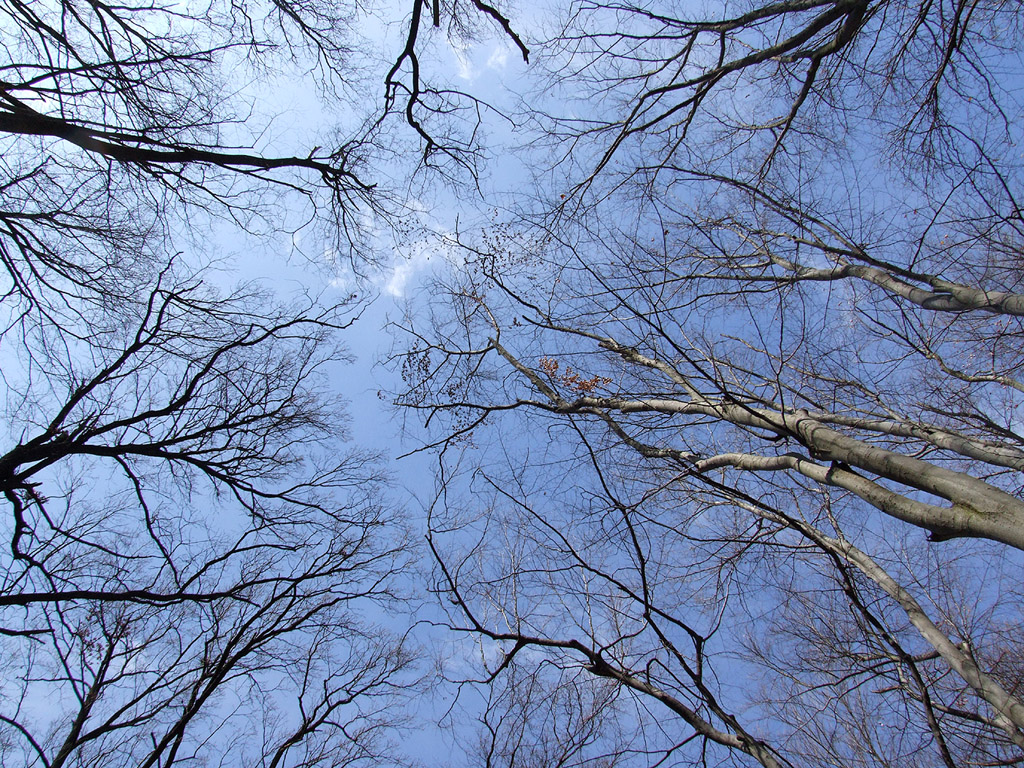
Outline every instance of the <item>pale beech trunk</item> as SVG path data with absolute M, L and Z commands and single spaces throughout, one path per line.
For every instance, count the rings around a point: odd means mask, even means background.
M 700 393 L 686 377 L 668 363 L 648 357 L 609 338 L 602 338 L 599 344 L 629 362 L 661 372 L 686 393 L 686 399 L 652 398 L 579 397 L 569 402 L 495 340 L 492 347 L 528 379 L 549 401 L 531 404 L 564 413 L 589 413 L 600 417 L 610 414 L 658 413 L 683 416 L 708 416 L 724 423 L 794 441 L 806 449 L 809 457 L 791 453 L 764 456 L 748 452 L 725 453 L 694 462 L 681 451 L 660 449 L 692 464 L 697 472 L 728 466 L 750 471 L 794 471 L 818 482 L 848 490 L 884 513 L 930 531 L 937 540 L 958 537 L 985 538 L 1024 550 L 1024 501 L 979 478 L 872 444 L 830 428 L 804 410 L 780 411 L 728 402 L 716 401 Z M 950 506 L 936 504 L 910 495 L 912 489 L 949 501 Z M 906 491 L 893 491 L 876 480 L 887 480 L 905 487 Z M 615 431 L 622 437 L 628 437 L 620 424 Z M 876 477 L 864 477 L 857 470 Z

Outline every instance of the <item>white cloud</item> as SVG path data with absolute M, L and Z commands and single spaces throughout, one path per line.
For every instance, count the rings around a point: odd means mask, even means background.
M 331 275 L 327 284 L 333 289 L 347 293 L 369 290 L 400 299 L 409 294 L 423 278 L 436 269 L 443 269 L 458 262 L 461 254 L 446 244 L 455 238 L 420 199 L 410 198 L 404 205 L 409 231 L 401 243 L 396 243 L 394 232 L 387 227 L 367 225 L 371 249 L 379 259 L 376 265 L 362 264 L 364 273 L 353 272 L 353 265 L 331 245 L 324 246 L 318 257 Z M 293 248 L 298 249 L 298 236 L 292 240 Z
M 467 47 L 452 47 L 456 58 L 458 77 L 464 81 L 471 82 L 475 80 L 479 73 L 472 62 L 471 49 Z
M 487 67 L 494 70 L 504 71 L 507 67 L 509 50 L 505 45 L 499 45 L 495 47 L 487 61 Z
M 407 258 L 394 262 L 390 273 L 382 287 L 383 291 L 389 295 L 398 298 L 405 296 L 410 284 L 415 282 L 419 275 L 428 269 L 431 255 L 426 247 L 417 247 Z
M 482 65 L 478 63 L 483 60 L 484 49 L 479 46 L 460 45 L 454 42 L 451 48 L 456 60 L 456 71 L 459 78 L 467 82 L 473 82 L 482 74 L 485 69 L 495 72 L 504 73 L 508 66 L 510 48 L 503 43 L 493 44 L 486 60 Z

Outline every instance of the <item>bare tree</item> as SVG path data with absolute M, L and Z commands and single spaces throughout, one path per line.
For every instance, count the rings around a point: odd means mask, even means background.
M 395 574 L 407 564 L 409 546 L 400 517 L 390 503 L 378 457 L 346 445 L 345 414 L 332 377 L 346 357 L 336 338 L 360 313 L 355 296 L 325 302 L 308 296 L 291 302 L 252 282 L 231 290 L 213 269 L 212 225 L 231 228 L 238 248 L 268 249 L 268 236 L 314 225 L 328 248 L 344 252 L 358 265 L 374 261 L 364 234 L 402 207 L 375 177 L 372 163 L 400 156 L 388 137 L 393 94 L 405 74 L 371 69 L 378 56 L 355 33 L 361 10 L 352 5 L 299 3 L 177 5 L 86 3 L 6 5 L 0 12 L 5 36 L 0 62 L 0 343 L 3 426 L 0 485 L 8 511 L 0 535 L 8 544 L 0 564 L 0 640 L 3 650 L 0 756 L 10 765 L 160 765 L 233 762 L 271 766 L 387 764 L 402 761 L 394 748 L 403 692 L 412 683 L 412 648 L 384 614 L 398 603 Z M 291 71 L 322 93 L 338 123 L 283 140 L 254 97 L 262 84 Z M 435 123 L 421 110 L 411 144 L 420 147 Z M 452 144 L 453 158 L 474 149 Z
M 658 353 L 551 322 L 528 303 L 502 328 L 490 323 L 507 315 L 473 289 L 459 291 L 465 333 L 478 320 L 478 342 L 455 346 L 456 336 L 417 351 L 415 404 L 440 418 L 448 411 L 458 418 L 443 454 L 475 467 L 464 499 L 457 479 L 447 479 L 432 528 L 440 586 L 452 599 L 455 627 L 487 637 L 500 651 L 481 680 L 493 681 L 521 656 L 614 681 L 644 710 L 641 744 L 627 750 L 656 762 L 727 750 L 745 753 L 763 765 L 933 762 L 960 765 L 986 753 L 991 761 L 1019 761 L 1024 721 L 1017 669 L 998 660 L 1013 652 L 1003 633 L 1020 619 L 1011 574 L 958 575 L 944 552 L 917 553 L 899 529 L 892 510 L 922 506 L 931 515 L 951 509 L 918 494 L 937 458 L 913 458 L 927 465 L 903 493 L 892 489 L 900 477 L 830 458 L 798 428 L 775 432 L 761 421 L 763 402 L 734 384 L 741 373 L 751 382 L 751 356 L 713 356 L 693 343 Z M 885 459 L 883 467 L 898 466 L 909 438 L 882 443 L 805 410 L 794 414 Z M 647 343 L 673 339 L 646 324 L 666 315 L 628 314 L 624 300 L 615 304 L 615 325 L 628 317 L 644 325 Z M 502 439 L 496 458 L 480 449 L 486 418 L 516 440 Z M 937 526 L 929 518 L 932 541 L 979 533 Z M 906 507 L 874 503 L 873 486 L 906 500 Z M 423 389 L 439 381 L 454 398 L 443 405 Z M 480 503 L 489 509 L 484 522 L 468 527 L 465 518 Z M 1014 493 L 985 475 L 985 485 L 1013 499 Z M 692 395 L 700 369 L 718 374 L 698 381 L 706 393 Z M 510 335 L 530 356 L 510 352 Z M 972 478 L 960 463 L 950 476 Z M 747 691 L 737 691 L 738 675 L 749 680 Z M 957 548 L 948 554 L 963 559 L 972 550 Z M 665 724 L 668 713 L 681 721 L 673 728 Z M 459 555 L 468 535 L 474 549 Z M 844 471 L 858 480 L 847 487 Z
M 1020 72 L 1018 22 L 1001 6 L 781 3 L 700 9 L 583 3 L 572 6 L 550 47 L 551 90 L 598 101 L 562 111 L 554 98 L 532 115 L 544 141 L 557 147 L 555 181 L 533 195 L 554 202 L 454 239 L 469 265 L 437 289 L 445 300 L 401 324 L 410 341 L 398 357 L 408 384 L 398 402 L 422 413 L 439 458 L 441 490 L 432 513 L 431 539 L 453 626 L 494 646 L 478 683 L 495 686 L 508 669 L 565 670 L 561 683 L 582 691 L 572 673 L 581 670 L 621 691 L 606 715 L 635 738 L 577 750 L 579 763 L 613 752 L 651 764 L 692 764 L 734 759 L 764 765 L 1004 765 L 1024 760 L 1024 722 L 1014 628 L 1020 626 L 1019 570 L 1022 528 L 1020 402 L 1020 164 L 1017 94 L 1001 87 L 1001 71 Z M 504 710 L 514 723 L 528 704 L 516 703 Z
M 681 9 L 670 3 L 605 3 L 582 0 L 562 8 L 555 31 L 539 50 L 549 78 L 539 128 L 570 149 L 559 156 L 582 173 L 575 183 L 587 185 L 658 168 L 662 164 L 705 162 L 742 168 L 747 179 L 768 176 L 776 156 L 796 157 L 844 142 L 849 133 L 869 123 L 873 139 L 861 133 L 858 140 L 885 144 L 907 163 L 944 162 L 962 153 L 965 143 L 977 142 L 989 152 L 1012 139 L 1015 96 L 1003 86 L 1003 74 L 1019 54 L 1019 19 L 1008 4 L 845 2 L 722 3 L 717 6 Z M 979 120 L 987 130 L 976 131 Z
M 253 288 L 223 297 L 197 279 L 175 275 L 172 265 L 147 295 L 79 328 L 66 325 L 23 346 L 22 378 L 7 376 L 7 422 L 17 443 L 3 455 L 3 490 L 11 512 L 0 599 L 6 665 L 3 721 L 7 759 L 30 765 L 163 765 L 233 753 L 267 765 L 356 763 L 386 760 L 397 715 L 395 697 L 410 680 L 404 642 L 367 619 L 374 605 L 394 603 L 392 576 L 406 555 L 401 525 L 384 501 L 383 481 L 373 456 L 341 448 L 340 407 L 325 389 L 325 366 L 338 357 L 331 335 L 346 324 L 345 308 L 281 307 Z

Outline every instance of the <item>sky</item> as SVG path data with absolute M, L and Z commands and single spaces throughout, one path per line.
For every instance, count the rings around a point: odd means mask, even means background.
M 379 610 L 372 618 L 397 631 L 420 620 L 415 639 L 424 646 L 425 670 L 433 663 L 450 677 L 459 677 L 501 658 L 497 644 L 486 641 L 460 643 L 442 628 L 442 608 L 425 591 L 432 565 L 422 540 L 436 488 L 437 453 L 432 449 L 417 451 L 432 433 L 422 428 L 423 413 L 396 413 L 390 402 L 403 388 L 399 367 L 386 359 L 410 340 L 394 324 L 402 325 L 407 312 L 449 314 L 443 292 L 431 292 L 432 281 L 457 277 L 463 271 L 465 255 L 451 244 L 462 234 L 497 227 L 518 204 L 526 210 L 543 208 L 545 193 L 556 197 L 571 173 L 588 170 L 587 145 L 551 174 L 539 165 L 544 148 L 520 145 L 529 128 L 516 125 L 519 92 L 536 85 L 535 70 L 525 67 L 518 52 L 497 30 L 456 37 L 424 26 L 422 60 L 432 80 L 486 99 L 495 109 L 482 109 L 480 131 L 487 151 L 477 190 L 465 174 L 435 174 L 416 168 L 421 157 L 410 153 L 417 140 L 403 137 L 401 121 L 368 151 L 366 179 L 386 191 L 393 218 L 387 223 L 362 210 L 355 217 L 363 235 L 355 266 L 330 232 L 309 223 L 307 208 L 285 195 L 263 199 L 264 218 L 253 222 L 253 232 L 241 234 L 234 221 L 197 212 L 170 225 L 188 250 L 182 258 L 198 264 L 218 258 L 207 279 L 224 289 L 251 279 L 272 287 L 280 298 L 315 296 L 321 303 L 349 302 L 356 320 L 339 337 L 353 361 L 327 368 L 331 388 L 344 398 L 351 445 L 378 451 L 393 483 L 388 502 L 403 512 L 418 547 L 417 558 L 400 586 L 411 594 L 411 614 L 389 615 Z M 466 528 L 454 531 L 449 540 L 454 548 L 473 544 L 472 536 L 496 533 L 481 567 L 486 571 L 508 562 L 529 562 L 529 554 L 562 551 L 557 535 L 542 525 L 535 529 L 507 527 L 515 515 L 502 516 L 504 500 L 475 469 L 496 469 L 493 476 L 523 481 L 522 497 L 536 504 L 545 525 L 557 519 L 588 543 L 603 545 L 609 567 L 633 577 L 632 548 L 614 545 L 622 531 L 601 506 L 603 496 L 594 490 L 601 478 L 587 467 L 589 444 L 579 444 L 568 426 L 545 415 L 520 419 L 496 416 L 493 437 L 482 451 L 467 445 L 458 483 L 452 483 L 453 519 L 470 518 Z M 630 279 L 623 267 L 657 270 L 658 259 L 683 252 L 682 240 L 674 241 L 671 226 L 645 218 L 653 208 L 642 208 L 649 190 L 657 190 L 659 210 L 671 218 L 691 202 L 685 190 L 675 199 L 652 179 L 648 188 L 605 189 L 614 208 L 596 208 L 604 217 L 580 235 L 581 250 L 570 260 L 556 245 L 535 260 L 515 234 L 508 235 L 511 250 L 521 251 L 508 265 L 512 282 L 539 274 L 540 289 L 557 298 L 556 284 L 565 276 L 593 289 L 594 304 L 573 305 L 574 319 L 604 318 L 606 325 L 646 341 L 642 315 L 603 306 L 608 283 Z M 274 72 L 249 73 L 240 61 L 229 61 L 223 74 L 238 104 L 251 106 L 251 113 L 223 134 L 227 142 L 278 155 L 304 154 L 320 137 L 326 126 L 339 125 L 338 135 L 351 135 L 365 127 L 356 112 L 383 99 L 377 70 L 367 65 L 359 82 L 330 93 L 318 92 L 300 59 Z M 714 309 L 664 308 L 676 300 L 671 279 L 664 293 L 652 289 L 650 302 L 682 340 L 692 329 L 708 333 L 722 347 L 720 334 L 728 333 L 739 348 L 746 343 L 784 346 L 789 342 L 782 330 L 766 343 L 754 333 L 763 325 L 771 336 L 774 304 L 753 302 L 745 316 L 740 302 L 723 301 Z M 430 765 L 461 762 L 437 722 L 445 720 L 455 695 L 452 687 L 427 684 L 415 724 L 403 735 L 407 749 Z M 505 338 L 522 344 L 523 359 L 557 362 L 557 354 L 574 355 L 573 364 L 595 363 L 611 384 L 617 362 L 599 350 L 593 354 L 555 334 L 537 335 L 513 314 L 523 309 L 509 302 Z M 583 590 L 544 602 L 547 595 L 523 594 L 524 605 L 534 599 L 541 624 L 548 620 L 559 630 L 573 623 L 603 639 L 610 625 L 581 627 L 601 611 L 587 612 L 604 597 L 599 584 L 593 594 Z M 358 18 L 358 32 L 375 67 L 385 66 L 405 35 L 404 6 L 393 6 Z M 694 573 L 686 571 L 689 563 L 672 561 L 674 534 L 713 537 L 714 529 L 697 520 L 690 529 L 658 521 L 662 535 L 650 535 L 649 547 L 666 557 L 659 567 L 672 575 L 662 592 L 671 601 L 679 584 L 714 580 L 694 564 Z M 690 502 L 673 494 L 677 477 L 659 488 L 662 476 L 627 458 L 607 476 L 629 496 L 649 483 L 667 519 Z M 833 302 L 844 307 L 852 336 L 864 308 L 845 283 L 837 289 L 823 283 L 810 288 L 804 310 Z M 494 367 L 480 378 L 484 390 L 503 398 L 527 391 L 530 385 L 515 372 Z M 536 96 L 539 102 L 566 98 L 568 117 L 577 118 L 585 89 L 566 93 L 575 86 L 548 82 L 550 89 Z M 823 346 L 841 335 L 828 336 L 829 306 L 821 313 L 819 326 L 798 325 L 794 334 L 824 338 Z M 728 694 L 741 694 L 748 681 L 726 662 L 719 683 Z M 515 25 L 534 33 L 540 8 L 516 9 Z M 866 539 L 899 561 L 901 544 L 869 531 Z M 838 199 L 847 191 L 823 177 L 818 183 L 798 186 L 812 195 L 825 188 Z M 851 219 L 892 213 L 878 202 L 852 210 Z M 669 423 L 659 438 L 670 445 L 688 438 Z M 646 260 L 628 263 L 618 260 L 621 246 L 634 247 Z M 732 93 L 737 104 L 756 94 L 740 84 Z M 622 456 L 605 442 L 597 442 L 601 458 Z M 630 147 L 640 156 L 645 148 L 664 149 L 659 140 Z M 703 437 L 710 444 L 720 428 L 704 424 Z M 874 528 L 878 515 L 859 518 L 858 526 Z M 471 716 L 478 703 L 468 692 L 463 702 Z M 809 152 L 804 159 L 809 168 L 819 159 Z M 744 607 L 759 604 L 757 595 L 745 599 Z M 698 621 L 718 610 L 710 603 Z M 629 377 L 619 366 L 620 380 L 636 385 Z M 907 207 L 909 201 L 894 192 L 893 199 Z M 672 142 L 673 130 L 666 129 L 664 142 Z M 543 184 L 531 186 L 535 176 L 544 176 Z M 541 652 L 529 651 L 521 659 L 532 659 Z M 687 149 L 682 136 L 673 148 Z M 858 187 L 870 196 L 871 183 Z M 601 108 L 614 106 L 610 94 Z M 879 355 L 889 354 L 888 348 L 879 344 Z M 481 337 L 491 332 L 483 321 Z M 698 594 L 713 594 L 714 584 Z M 562 64 L 573 63 L 568 53 Z M 902 375 L 900 364 L 891 369 Z
M 407 189 L 402 205 L 415 225 L 413 234 L 397 238 L 386 224 L 371 224 L 370 247 L 375 263 L 355 274 L 349 263 L 311 229 L 273 237 L 278 248 L 251 250 L 248 240 L 238 240 L 234 227 L 218 225 L 215 242 L 226 258 L 225 281 L 254 279 L 272 284 L 280 295 L 318 294 L 325 303 L 358 295 L 356 322 L 338 336 L 352 361 L 331 367 L 332 386 L 343 398 L 351 445 L 379 452 L 392 483 L 391 502 L 407 517 L 423 559 L 405 587 L 412 592 L 415 615 L 373 617 L 400 632 L 411 622 L 442 621 L 444 617 L 423 590 L 431 569 L 423 542 L 424 516 L 436 493 L 436 450 L 420 451 L 425 435 L 420 426 L 421 416 L 401 414 L 390 406 L 390 399 L 403 388 L 398 366 L 386 361 L 397 348 L 391 323 L 399 322 L 419 302 L 430 301 L 429 282 L 460 268 L 462 254 L 448 242 L 461 225 L 494 215 L 493 209 L 482 205 L 483 196 L 468 186 L 453 189 L 431 184 L 425 196 L 415 185 Z M 487 35 L 478 41 L 445 40 L 437 33 L 431 65 L 454 74 L 453 85 L 479 95 L 501 109 L 510 108 L 514 100 L 508 82 L 524 75 L 520 55 L 501 39 Z M 429 684 L 413 708 L 417 718 L 402 734 L 402 751 L 432 767 L 460 764 L 452 748 L 450 725 L 439 726 L 457 696 L 452 686 Z M 297 147 L 308 146 L 304 133 L 315 134 L 317 119 L 330 119 L 314 92 L 295 88 L 293 79 L 282 77 L 268 94 L 265 83 L 259 86 L 260 107 L 273 117 L 274 132 Z M 425 670 L 439 663 L 450 678 L 475 675 L 479 652 L 498 654 L 492 643 L 464 643 L 440 627 L 423 624 L 415 639 L 423 646 Z M 509 122 L 485 111 L 486 129 L 496 158 L 489 163 L 482 183 L 505 189 L 510 179 L 526 174 L 513 157 L 493 148 L 514 141 Z M 464 691 L 459 703 L 469 711 L 480 704 L 479 693 Z M 392 25 L 390 35 L 403 28 Z
M 398 239 L 388 227 L 367 217 L 360 222 L 366 229 L 374 265 L 360 265 L 362 275 L 354 276 L 346 258 L 338 258 L 329 239 L 310 226 L 293 231 L 296 214 L 287 200 L 267 213 L 266 227 L 257 220 L 254 234 L 240 234 L 235 221 L 194 210 L 180 220 L 166 222 L 182 251 L 178 260 L 206 268 L 205 280 L 226 290 L 241 282 L 256 281 L 272 287 L 283 301 L 295 296 L 316 296 L 324 305 L 358 296 L 352 307 L 360 316 L 338 339 L 352 355 L 352 363 L 331 366 L 331 387 L 345 399 L 351 445 L 379 451 L 393 482 L 388 502 L 408 518 L 411 527 L 417 528 L 433 491 L 432 456 L 416 453 L 399 461 L 397 456 L 409 453 L 418 443 L 404 435 L 401 423 L 387 407 L 388 394 L 397 388 L 396 373 L 380 363 L 391 348 L 385 325 L 399 316 L 424 282 L 450 268 L 450 250 L 439 246 L 441 237 L 456 226 L 456 210 L 468 208 L 472 194 L 458 195 L 450 189 L 439 196 L 433 185 L 390 183 L 407 169 L 371 166 L 369 176 L 383 176 L 412 226 L 413 234 Z M 326 99 L 315 91 L 301 65 L 255 76 L 248 82 L 237 80 L 245 68 L 228 57 L 224 75 L 235 104 L 252 106 L 242 123 L 222 128 L 221 142 L 277 155 L 306 154 L 327 125 L 339 120 L 345 133 L 359 126 L 349 118 L 347 104 Z M 432 63 L 448 68 L 456 84 L 481 88 L 491 97 L 499 96 L 501 80 L 510 69 L 507 49 L 491 40 L 452 46 L 438 37 L 439 56 L 431 55 Z M 386 23 L 380 22 L 395 9 L 364 19 L 359 34 L 381 48 L 380 55 L 393 55 L 393 42 L 405 31 L 404 10 Z M 435 749 L 440 742 L 430 723 L 439 719 L 434 707 L 445 703 L 428 701 L 420 712 L 423 717 L 408 735 L 410 754 Z M 33 693 L 20 712 L 31 719 L 56 714 L 56 696 Z M 383 84 L 370 78 L 348 95 L 378 103 Z M 367 617 L 398 631 L 404 630 L 414 617 L 380 615 Z M 422 582 L 411 578 L 403 586 L 421 607 L 426 603 Z M 31 106 L 45 113 L 58 114 L 60 106 L 55 100 L 37 99 Z M 9 385 L 14 379 L 9 349 L 0 350 Z M 425 629 L 423 643 L 428 649 L 443 633 L 427 639 Z

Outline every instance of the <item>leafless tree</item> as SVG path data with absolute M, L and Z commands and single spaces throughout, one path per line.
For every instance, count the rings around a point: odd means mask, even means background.
M 333 765 L 387 760 L 397 720 L 395 698 L 411 680 L 404 641 L 370 620 L 377 607 L 394 604 L 393 575 L 406 558 L 402 528 L 386 501 L 375 457 L 341 447 L 340 406 L 326 391 L 325 367 L 339 354 L 330 336 L 347 323 L 344 308 L 274 307 L 273 298 L 252 288 L 222 297 L 195 277 L 175 275 L 171 265 L 148 295 L 104 314 L 79 312 L 83 328 L 63 325 L 6 354 L 6 419 L 13 444 L 2 457 L 3 491 L 10 511 L 0 599 L 5 665 L 3 724 L 5 761 L 30 765 L 164 765 L 236 755 L 266 765 Z
M 1019 19 L 1012 6 L 1004 4 L 853 2 L 739 2 L 682 9 L 670 3 L 607 3 L 582 0 L 561 8 L 557 26 L 542 46 L 540 60 L 549 72 L 539 125 L 541 130 L 570 149 L 559 156 L 581 172 L 575 184 L 604 186 L 600 176 L 615 180 L 668 163 L 703 162 L 742 168 L 747 179 L 767 176 L 777 156 L 793 158 L 844 142 L 853 130 L 870 123 L 874 137 L 907 162 L 947 161 L 963 151 L 965 142 L 977 142 L 991 152 L 1015 134 L 1011 117 L 1016 97 L 1004 85 L 1004 73 L 1011 71 L 1019 54 Z M 978 120 L 985 123 L 986 131 L 977 131 Z
M 350 4 L 216 3 L 202 5 L 15 2 L 0 9 L 4 39 L 0 68 L 0 346 L 3 422 L 0 485 L 8 513 L 0 530 L 7 552 L 0 560 L 0 639 L 3 649 L 0 761 L 12 765 L 167 765 L 200 762 L 277 766 L 387 764 L 401 760 L 393 748 L 413 652 L 388 615 L 398 602 L 395 574 L 408 562 L 408 542 L 376 456 L 346 445 L 345 414 L 332 379 L 345 356 L 337 337 L 361 311 L 357 300 L 285 299 L 252 282 L 230 290 L 214 269 L 213 226 L 230 227 L 239 248 L 267 246 L 256 238 L 316 225 L 325 243 L 363 265 L 373 260 L 363 235 L 401 207 L 375 177 L 371 161 L 397 158 L 386 138 L 399 71 L 372 70 L 375 55 L 356 34 L 361 9 Z M 254 98 L 259 88 L 290 72 L 320 91 L 342 117 L 313 131 L 322 147 L 301 137 L 281 138 Z M 435 125 L 420 111 L 413 138 L 394 142 L 418 147 Z
M 830 457 L 799 430 L 773 431 L 758 420 L 765 399 L 749 397 L 766 380 L 752 376 L 754 355 L 712 353 L 653 326 L 667 314 L 629 313 L 624 299 L 603 326 L 636 321 L 630 347 L 609 335 L 575 329 L 536 314 L 536 303 L 522 304 L 511 322 L 491 325 L 501 313 L 474 288 L 455 294 L 464 311 L 462 333 L 478 321 L 481 334 L 456 347 L 457 335 L 416 351 L 418 379 L 409 404 L 457 417 L 441 458 L 474 467 L 467 487 L 447 478 L 432 530 L 440 570 L 438 588 L 451 597 L 456 627 L 488 638 L 498 649 L 483 680 L 497 679 L 514 660 L 582 670 L 620 684 L 643 710 L 642 744 L 628 747 L 654 761 L 696 758 L 720 748 L 745 753 L 764 765 L 932 761 L 937 754 L 948 765 L 1019 760 L 1024 720 L 1009 628 L 1020 624 L 1013 576 L 958 572 L 947 558 L 971 560 L 981 546 L 920 552 L 893 509 L 914 508 L 947 515 L 953 504 L 921 495 L 930 467 L 941 467 L 952 477 L 975 478 L 958 455 L 954 471 L 926 450 L 918 478 L 896 491 L 899 477 Z M 874 455 L 893 458 L 883 466 L 898 465 L 911 438 L 861 436 L 847 423 L 821 419 L 805 408 L 793 412 Z M 501 424 L 497 458 L 479 447 L 487 419 Z M 975 530 L 946 528 L 927 518 L 932 541 L 980 534 Z M 872 486 L 906 500 L 906 507 L 875 503 Z M 978 478 L 997 493 L 1016 498 L 998 474 Z M 444 382 L 447 403 L 423 390 L 431 382 Z M 489 511 L 475 527 L 464 520 L 481 503 Z M 674 729 L 666 725 L 662 707 L 681 721 Z M 995 572 L 1017 560 L 1004 551 Z M 737 675 L 747 678 L 749 689 L 737 694 Z M 474 550 L 459 555 L 463 538 L 469 537 Z M 509 351 L 510 337 L 530 355 Z M 655 340 L 673 347 L 636 349 Z
M 401 324 L 409 341 L 398 357 L 408 384 L 398 402 L 423 414 L 439 457 L 441 492 L 432 512 L 431 539 L 453 626 L 492 645 L 477 682 L 494 686 L 513 665 L 566 670 L 559 683 L 580 692 L 574 670 L 616 685 L 620 698 L 605 713 L 635 738 L 576 751 L 581 764 L 596 754 L 631 755 L 651 764 L 755 762 L 765 765 L 1004 765 L 1024 760 L 1024 721 L 1014 628 L 1020 627 L 1019 571 L 1022 527 L 1020 401 L 1021 230 L 1019 128 L 1004 116 L 1020 112 L 1020 96 L 1001 86 L 1002 71 L 1020 72 L 1019 23 L 1006 6 L 883 4 L 749 4 L 698 10 L 603 3 L 573 5 L 549 49 L 552 91 L 598 100 L 568 112 L 552 97 L 532 117 L 557 153 L 555 182 L 534 192 L 552 208 L 529 209 L 453 239 L 468 266 L 437 289 L 446 299 Z M 506 709 L 513 722 L 528 703 Z

